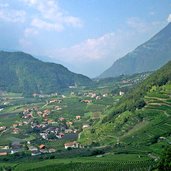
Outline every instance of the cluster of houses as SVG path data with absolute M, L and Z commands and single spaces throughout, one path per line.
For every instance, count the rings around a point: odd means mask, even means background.
M 52 141 L 56 141 L 57 139 L 61 139 L 67 136 L 75 135 L 78 136 L 78 129 L 74 128 L 74 121 L 78 121 L 81 120 L 81 116 L 77 115 L 73 121 L 68 121 L 63 117 L 58 117 L 54 120 L 55 119 L 49 119 L 48 117 L 51 113 L 54 110 L 59 111 L 57 110 L 62 110 L 61 106 L 55 105 L 55 103 L 61 103 L 62 101 L 61 99 L 57 99 L 53 98 L 53 99 L 49 100 L 46 105 L 54 103 L 54 107 L 53 108 L 53 109 L 44 108 L 43 110 L 39 107 L 36 106 L 34 107 L 24 109 L 22 113 L 21 120 L 17 121 L 8 128 L 4 126 L 0 126 L 0 134 L 4 131 L 8 131 L 13 134 L 22 134 L 23 132 L 22 127 L 26 125 L 29 126 L 30 130 L 35 132 L 38 139 L 39 138 L 43 140 Z M 42 144 L 38 146 L 34 145 L 27 141 L 27 145 L 22 144 L 19 142 L 11 142 L 13 143 L 9 146 L 5 145 L 6 146 L 0 146 L 0 156 L 5 156 L 9 154 L 16 154 L 14 153 L 29 151 L 32 156 L 34 156 L 47 153 L 52 153 L 56 151 L 56 149 L 51 148 L 47 148 L 46 146 Z M 84 148 L 80 144 L 75 141 L 73 142 L 69 142 L 64 144 L 64 148 L 66 149 L 71 148 Z M 46 95 L 42 96 L 42 95 L 35 94 L 32 96 L 37 97 L 46 97 Z M 93 101 L 91 100 L 84 100 L 82 102 L 86 103 L 90 103 Z M 90 126 L 85 124 L 82 128 L 84 129 L 89 127 Z M 64 96 L 61 98 L 65 98 Z
M 30 151 L 31 155 L 32 156 L 36 156 L 42 154 L 52 153 L 56 152 L 56 149 L 52 148 L 48 148 L 43 144 L 39 145 L 37 148 L 36 146 L 28 145 L 28 151 Z M 27 143 L 29 144 L 29 142 Z
M 41 132 L 40 133 L 41 138 L 47 140 L 56 139 L 54 138 L 60 139 L 64 137 L 64 133 L 62 132 L 66 129 L 65 128 L 64 126 L 59 127 L 55 127 L 51 126 L 52 127 L 49 127 Z
M 93 99 L 100 100 L 105 97 L 108 97 L 109 96 L 108 93 L 101 94 L 97 94 L 93 92 L 86 92 L 88 93 L 84 93 L 84 97 L 88 97 Z
M 58 95 L 58 93 L 47 94 L 43 94 L 33 93 L 32 96 L 35 97 L 44 98 L 48 98 L 53 97 Z
M 6 156 L 10 154 L 13 154 L 26 151 L 30 152 L 31 156 L 35 156 L 37 155 L 49 153 L 53 153 L 56 152 L 56 149 L 52 148 L 48 148 L 43 144 L 41 144 L 37 146 L 30 145 L 32 144 L 28 141 L 26 146 L 24 148 L 24 145 L 17 141 L 14 142 L 11 142 L 13 143 L 9 146 L 0 146 L 0 156 Z M 27 147 L 27 151 L 26 149 Z

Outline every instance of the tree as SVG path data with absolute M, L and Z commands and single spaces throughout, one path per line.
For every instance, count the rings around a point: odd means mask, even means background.
M 159 170 L 160 171 L 170 171 L 171 169 L 171 145 L 167 147 L 166 148 L 164 151 L 163 155 L 161 157 L 158 168 Z

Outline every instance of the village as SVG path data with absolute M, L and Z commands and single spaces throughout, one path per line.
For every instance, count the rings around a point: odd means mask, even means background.
M 33 94 L 33 98 L 43 98 L 44 103 L 40 105 L 27 105 L 21 108 L 24 109 L 18 113 L 19 118 L 16 120 L 9 126 L 4 125 L 0 126 L 0 137 L 3 137 L 9 134 L 11 136 L 15 137 L 14 140 L 7 144 L 2 144 L 0 141 L 0 156 L 5 156 L 23 152 L 30 154 L 31 156 L 35 156 L 43 154 L 54 153 L 58 150 L 54 145 L 50 146 L 49 143 L 53 143 L 54 144 L 60 140 L 64 140 L 62 145 L 64 150 L 79 148 L 86 148 L 77 141 L 79 134 L 82 130 L 87 129 L 91 126 L 87 119 L 84 115 L 86 113 L 82 113 L 79 115 L 66 116 L 65 114 L 62 114 L 63 110 L 64 109 L 69 107 L 64 103 L 66 99 L 69 99 L 69 98 L 64 95 L 60 95 L 60 98 L 57 94 L 50 95 L 45 95 Z M 96 101 L 101 101 L 101 103 L 107 98 L 113 98 L 107 93 L 102 94 L 94 92 L 84 92 L 81 96 L 71 91 L 70 95 L 70 99 L 71 99 L 77 99 L 76 105 L 81 105 L 84 109 L 91 105 L 92 108 L 93 104 L 98 102 Z M 97 115 L 98 110 L 94 112 L 94 108 L 92 114 Z M 93 106 L 98 109 L 98 105 L 97 104 Z M 123 91 L 118 94 L 123 96 Z M 96 120 L 101 116 L 97 116 Z M 27 137 L 24 139 L 21 137 Z M 75 112 L 78 113 L 78 111 Z

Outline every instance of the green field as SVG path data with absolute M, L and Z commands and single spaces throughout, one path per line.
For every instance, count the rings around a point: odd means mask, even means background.
M 4 163 L 0 164 L 1 167 L 5 167 L 10 166 L 15 171 L 39 171 L 43 170 L 48 171 L 62 170 L 66 171 L 70 170 L 74 171 L 75 170 L 79 171 L 81 170 L 90 171 L 94 170 L 96 171 L 101 170 L 99 171 L 112 170 L 117 171 L 124 170 L 122 171 L 130 170 L 141 171 L 139 170 L 145 171 L 155 166 L 155 162 L 151 159 L 147 157 L 143 156 L 139 157 L 138 155 L 129 155 L 121 154 L 119 155 L 108 155 L 101 157 L 89 157 L 61 159 L 55 159 L 40 161 L 22 163 L 18 163 L 8 164 Z

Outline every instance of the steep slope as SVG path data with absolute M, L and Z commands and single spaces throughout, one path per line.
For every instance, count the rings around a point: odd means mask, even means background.
M 58 91 L 64 89 L 68 88 L 68 87 L 76 84 L 85 86 L 93 84 L 92 83 L 92 82 L 88 77 L 70 72 L 68 69 L 59 64 L 49 63 L 43 62 L 35 58 L 28 54 L 26 54 L 22 52 L 5 52 L 1 51 L 0 54 L 0 90 L 4 90 L 8 91 L 26 93 L 24 94 L 39 93 L 49 93 Z
M 127 147 L 128 149 L 133 146 L 133 149 L 137 149 L 141 150 L 144 149 L 158 153 L 160 153 L 162 149 L 162 145 L 167 145 L 165 144 L 171 143 L 171 104 L 171 61 L 163 67 L 151 75 L 144 81 L 139 85 L 132 90 L 121 99 L 119 103 L 106 112 L 105 116 L 101 120 L 101 121 L 95 124 L 89 129 L 85 130 L 81 133 L 79 141 L 85 144 L 95 144 L 106 145 L 108 144 L 116 146 L 119 144 L 123 148 Z
M 153 71 L 157 69 L 158 69 L 165 64 L 170 60 L 171 60 L 171 24 L 170 22 L 167 26 L 152 38 L 150 40 L 138 47 L 133 51 L 122 58 L 118 59 L 110 68 L 103 72 L 100 76 L 100 78 L 110 77 L 114 77 L 118 76 L 122 74 L 131 74 L 144 72 L 149 71 Z

